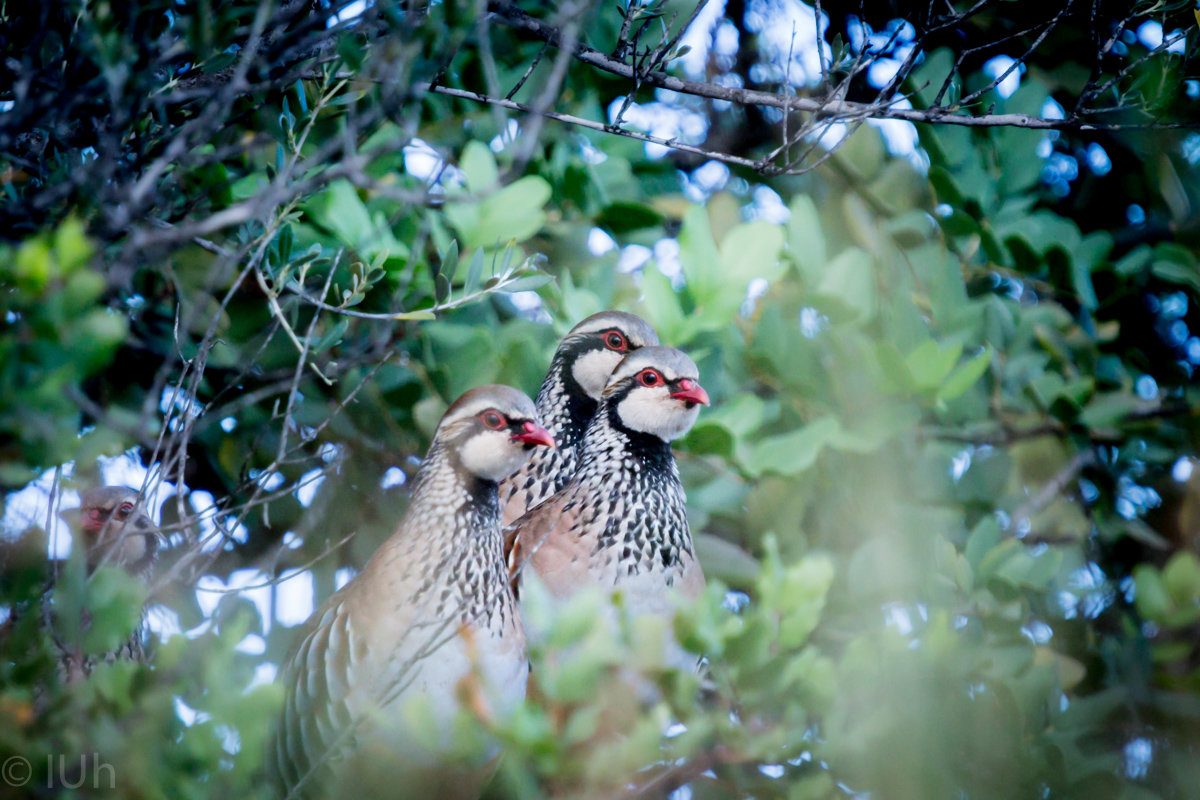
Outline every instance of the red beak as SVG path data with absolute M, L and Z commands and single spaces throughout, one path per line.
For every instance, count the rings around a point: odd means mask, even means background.
M 91 508 L 81 514 L 81 527 L 84 531 L 91 532 L 99 532 L 104 526 L 105 521 L 99 508 Z
M 550 433 L 532 421 L 524 421 L 521 432 L 513 435 L 513 439 L 521 441 L 528 445 L 535 446 L 547 446 L 553 448 L 556 446 L 553 438 Z
M 708 406 L 710 402 L 708 394 L 697 382 L 685 378 L 676 382 L 677 390 L 671 393 L 670 397 L 690 403 Z

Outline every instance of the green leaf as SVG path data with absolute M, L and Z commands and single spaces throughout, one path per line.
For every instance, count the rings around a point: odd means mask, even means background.
M 522 242 L 534 235 L 545 224 L 546 218 L 543 208 L 550 198 L 551 188 L 548 182 L 537 176 L 527 176 L 486 197 L 481 201 L 447 203 L 444 213 L 462 236 L 467 247 L 493 247 L 508 241 Z
M 964 555 L 972 568 L 978 571 L 980 563 L 987 554 L 1000 543 L 1002 532 L 994 516 L 989 516 L 982 519 L 970 533 L 964 551 Z
M 17 251 L 12 267 L 12 272 L 21 290 L 31 294 L 36 294 L 41 292 L 52 275 L 57 275 L 57 266 L 51 254 L 50 248 L 43 237 L 36 237 L 22 244 Z
M 1039 182 L 1045 159 L 1036 154 L 1039 143 L 1046 135 L 1045 131 L 1029 130 L 1014 127 L 998 129 L 993 134 L 999 157 L 1005 168 L 999 174 L 998 186 L 1005 195 L 1019 195 L 1030 190 Z M 1026 79 L 1011 100 L 1016 99 L 1018 95 L 1035 85 Z M 1045 89 L 1041 88 L 1032 91 L 1044 100 L 1046 96 Z M 1033 115 L 1037 115 L 1039 111 L 1034 111 Z
M 553 280 L 553 276 L 543 273 L 538 273 L 521 277 L 509 283 L 504 284 L 499 290 L 505 293 L 535 290 L 549 283 Z
M 938 200 L 949 205 L 953 208 L 961 208 L 964 203 L 964 199 L 957 185 L 951 172 L 942 166 L 933 165 L 930 169 L 928 178 Z
M 1000 547 L 994 548 L 981 566 L 980 573 L 988 573 L 991 578 L 1001 580 L 1014 586 L 1040 590 L 1045 589 L 1053 578 L 1058 574 L 1063 562 L 1063 551 L 1058 548 L 1046 549 L 1036 555 L 1029 549 L 1015 540 L 1008 540 Z
M 790 566 L 783 566 L 773 536 L 764 541 L 765 551 L 764 565 L 758 582 L 757 593 L 764 612 L 778 619 L 778 631 L 771 645 L 786 650 L 795 648 L 803 644 L 819 622 L 826 595 L 833 581 L 835 573 L 832 561 L 825 556 L 809 556 Z
M 1162 581 L 1168 593 L 1178 603 L 1196 604 L 1200 599 L 1200 559 L 1193 552 L 1182 550 L 1173 555 L 1162 571 Z
M 961 343 L 950 343 L 945 346 L 933 339 L 929 339 L 910 352 L 906 359 L 909 372 L 915 385 L 922 389 L 935 389 L 941 386 L 955 367 L 961 355 L 963 347 Z
M 477 140 L 471 140 L 465 147 L 460 160 L 459 166 L 465 176 L 468 190 L 473 194 L 482 194 L 491 190 L 499 184 L 499 173 L 494 156 L 487 145 Z
M 919 103 L 918 108 L 927 108 L 933 105 L 943 84 L 954 68 L 955 59 L 949 48 L 939 48 L 931 53 L 912 73 L 908 80 L 916 92 Z M 943 96 L 942 102 L 953 102 L 955 94 L 951 89 Z
M 360 42 L 353 37 L 349 36 L 339 37 L 337 41 L 337 51 L 340 57 L 350 71 L 357 71 L 360 67 L 363 61 L 365 54 Z
M 732 293 L 739 304 L 751 280 L 758 278 L 773 280 L 779 277 L 782 272 L 779 256 L 784 244 L 784 233 L 780 226 L 762 221 L 756 221 L 739 225 L 730 230 L 721 244 L 720 253 L 725 285 L 723 291 Z
M 1079 419 L 1081 423 L 1091 428 L 1109 427 L 1115 425 L 1132 412 L 1142 407 L 1145 403 L 1132 393 L 1122 392 L 1108 392 L 1095 395 L 1081 413 Z
M 98 654 L 113 650 L 128 638 L 135 628 L 145 601 L 146 587 L 123 569 L 112 567 L 102 567 L 89 577 L 86 592 L 86 604 L 91 613 L 91 621 L 84 633 L 83 650 L 89 654 Z
M 618 235 L 641 229 L 660 225 L 663 221 L 663 216 L 652 208 L 644 204 L 631 202 L 617 202 L 605 206 L 595 220 L 596 226 L 614 234 Z
M 796 475 L 811 467 L 822 449 L 833 441 L 840 430 L 840 425 L 835 417 L 823 417 L 797 430 L 784 434 L 766 438 L 746 448 L 740 460 L 751 475 L 758 476 L 770 472 L 786 475 Z
M 980 232 L 980 226 L 976 219 L 962 210 L 954 209 L 951 213 L 941 218 L 940 223 L 944 231 L 951 236 L 977 236 Z
M 1127 277 L 1141 273 L 1152 261 L 1155 252 L 1147 245 L 1142 244 L 1133 248 L 1116 262 L 1115 267 L 1118 274 Z
M 475 292 L 479 288 L 481 281 L 484 262 L 484 250 L 481 247 L 474 252 L 471 260 L 464 286 L 464 294 L 470 294 Z
M 1078 259 L 1073 259 L 1071 263 L 1071 277 L 1074 288 L 1081 305 L 1089 311 L 1095 311 L 1100 304 L 1092 281 L 1090 269 L 1086 263 Z
M 54 251 L 55 257 L 62 274 L 67 274 L 85 265 L 92 255 L 92 246 L 86 235 L 84 227 L 77 217 L 71 215 L 60 223 L 54 234 Z
M 729 456 L 733 453 L 735 439 L 733 435 L 723 424 L 710 420 L 704 420 L 697 423 L 691 430 L 684 441 L 684 445 L 689 452 L 699 455 L 712 455 Z
M 690 293 L 700 304 L 717 296 L 721 282 L 721 259 L 712 235 L 708 217 L 704 208 L 692 204 L 686 211 L 678 239 L 680 248 L 680 260 Z
M 681 346 L 687 344 L 689 339 L 685 332 L 685 318 L 681 308 L 678 295 L 672 287 L 669 279 L 656 268 L 651 267 L 642 271 L 643 306 L 647 320 L 654 326 L 664 341 L 671 341 Z
M 986 371 L 991 361 L 992 353 L 990 347 L 964 363 L 957 365 L 938 390 L 936 398 L 939 402 L 947 402 L 960 396 L 972 386 Z
M 355 188 L 348 181 L 338 180 L 330 184 L 325 191 L 315 197 L 304 209 L 315 222 L 333 233 L 339 242 L 353 249 L 370 261 L 381 254 L 403 258 L 409 256 L 408 248 L 397 240 L 382 222 L 382 217 L 373 217 L 359 197 Z
M 739 437 L 743 437 L 757 430 L 767 418 L 767 404 L 755 394 L 739 394 L 725 402 L 721 403 L 705 416 L 705 420 L 718 423 Z
M 1136 590 L 1135 595 L 1135 606 L 1139 614 L 1147 619 L 1155 621 L 1162 620 L 1172 612 L 1174 604 L 1158 570 L 1148 564 L 1135 565 L 1133 572 Z
M 337 320 L 324 335 L 311 346 L 310 351 L 315 354 L 320 353 L 332 346 L 340 343 L 349 326 L 349 320 L 343 316 Z
M 788 248 L 790 255 L 807 281 L 814 284 L 819 280 L 827 259 L 825 238 L 821 221 L 813 199 L 805 194 L 796 194 L 790 205 L 790 216 L 787 224 Z
M 1189 287 L 1195 291 L 1200 292 L 1200 273 L 1194 265 L 1188 265 L 1172 261 L 1159 259 L 1154 261 L 1151 270 L 1155 277 L 1170 283 Z
M 441 260 L 439 275 L 445 276 L 447 282 L 452 282 L 458 266 L 459 258 L 459 248 L 457 240 L 453 240 Z
M 850 247 L 837 256 L 826 266 L 816 287 L 816 293 L 836 300 L 842 305 L 853 312 L 861 319 L 870 318 L 874 313 L 877 305 L 875 278 L 872 259 L 866 252 L 858 248 Z

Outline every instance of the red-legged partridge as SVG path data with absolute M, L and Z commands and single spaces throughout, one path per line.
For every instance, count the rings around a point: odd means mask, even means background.
M 710 402 L 699 382 L 697 366 L 684 353 L 671 348 L 651 346 L 626 356 L 610 377 L 580 446 L 578 471 L 560 492 L 530 511 L 514 525 L 516 540 L 514 567 L 534 574 L 554 600 L 564 600 L 592 586 L 609 595 L 620 595 L 620 606 L 634 616 L 651 615 L 668 618 L 674 613 L 673 594 L 685 600 L 694 599 L 706 584 L 695 552 L 686 515 L 685 494 L 669 442 L 687 433 L 697 419 L 699 407 Z M 682 667 L 696 664 L 677 647 L 668 646 L 666 658 Z
M 579 444 L 597 408 L 601 394 L 613 370 L 626 355 L 643 347 L 659 344 L 657 334 L 649 324 L 636 315 L 612 310 L 595 314 L 578 323 L 560 342 L 536 399 L 539 415 L 556 441 L 557 448 L 538 451 L 524 466 L 501 484 L 502 525 L 509 525 L 529 510 L 562 489 L 574 474 L 579 464 Z
M 122 567 L 135 577 L 143 581 L 148 580 L 164 537 L 152 520 L 139 507 L 139 492 L 122 486 L 101 486 L 82 492 L 80 500 L 77 544 L 84 548 L 87 570 L 89 576 L 100 566 Z M 86 655 L 77 648 L 61 641 L 56 643 L 59 650 L 60 675 L 67 683 L 88 675 L 97 663 L 128 659 L 141 662 L 146 660 L 145 644 L 148 636 L 146 614 L 143 609 L 133 633 L 115 649 L 99 655 Z
M 362 571 L 314 613 L 283 673 L 287 696 L 280 726 L 266 757 L 282 796 L 321 797 L 474 800 L 491 774 L 494 746 L 468 754 L 456 750 L 455 725 L 473 714 L 499 716 L 521 702 L 525 693 L 527 667 L 524 633 L 508 581 L 502 550 L 497 483 L 519 468 L 537 446 L 553 447 L 552 437 L 541 427 L 534 404 L 526 395 L 509 387 L 490 384 L 464 393 L 444 414 L 414 484 L 410 505 L 396 532 L 383 543 Z

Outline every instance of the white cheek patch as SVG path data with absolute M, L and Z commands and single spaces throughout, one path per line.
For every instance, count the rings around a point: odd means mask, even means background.
M 666 441 L 671 441 L 685 435 L 694 424 L 699 415 L 699 406 L 694 404 L 689 409 L 685 403 L 670 397 L 668 388 L 664 386 L 655 388 L 635 388 L 616 408 L 622 422 L 631 429 L 655 435 Z
M 623 354 L 605 349 L 590 351 L 577 358 L 572 367 L 572 376 L 584 391 L 592 398 L 598 400 L 612 372 L 623 358 Z
M 511 475 L 524 464 L 531 454 L 531 449 L 527 450 L 521 442 L 512 440 L 511 435 L 508 431 L 485 431 L 471 436 L 461 447 L 459 453 L 462 464 L 470 473 L 487 480 L 498 482 Z
M 145 557 L 148 549 L 146 540 L 144 536 L 135 532 L 131 532 L 125 536 L 121 546 L 122 552 L 121 563 L 128 564 L 133 564 Z

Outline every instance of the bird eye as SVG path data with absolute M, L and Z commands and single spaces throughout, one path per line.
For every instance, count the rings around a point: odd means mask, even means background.
M 126 502 L 123 503 L 117 508 L 116 515 L 119 520 L 124 520 L 133 510 L 133 504 Z
M 656 371 L 652 369 L 644 369 L 637 377 L 640 383 L 647 387 L 653 387 L 658 386 L 663 383 L 662 376 Z
M 625 336 L 618 331 L 613 330 L 604 334 L 604 342 L 609 349 L 616 351 L 623 351 L 629 348 Z
M 506 422 L 503 416 L 494 410 L 487 410 L 480 417 L 485 427 L 494 430 L 499 430 L 505 427 Z

